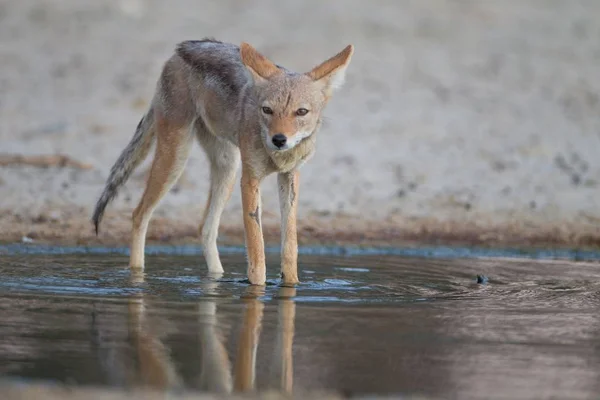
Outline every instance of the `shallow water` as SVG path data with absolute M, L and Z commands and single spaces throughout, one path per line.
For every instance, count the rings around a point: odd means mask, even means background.
M 201 256 L 148 256 L 145 275 L 130 275 L 124 255 L 96 254 L 4 255 L 0 261 L 0 373 L 7 378 L 117 387 L 150 386 L 162 389 L 189 389 L 216 392 L 276 389 L 288 391 L 325 389 L 352 395 L 369 394 L 400 394 L 450 398 L 599 398 L 600 387 L 600 264 L 545 261 L 407 258 L 395 256 L 301 257 L 300 278 L 302 283 L 295 288 L 280 287 L 277 272 L 278 257 L 269 257 L 269 284 L 262 289 L 244 284 L 245 257 L 241 253 L 222 257 L 227 273 L 219 278 L 206 276 Z M 487 284 L 475 283 L 478 273 L 490 277 Z

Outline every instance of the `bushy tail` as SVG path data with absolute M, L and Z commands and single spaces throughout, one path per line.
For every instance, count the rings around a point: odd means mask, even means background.
M 145 116 L 141 119 L 131 140 L 121 154 L 116 162 L 111 169 L 110 174 L 103 192 L 96 205 L 93 216 L 96 234 L 97 236 L 99 229 L 99 225 L 102 219 L 106 207 L 116 196 L 120 188 L 128 179 L 134 170 L 147 156 L 153 142 L 155 135 L 155 131 L 153 126 L 154 120 L 152 107 Z

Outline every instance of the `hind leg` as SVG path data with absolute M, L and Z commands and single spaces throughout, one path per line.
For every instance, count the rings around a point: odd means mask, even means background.
M 217 137 L 205 131 L 199 130 L 197 135 L 206 153 L 210 163 L 210 189 L 202 223 L 200 227 L 204 256 L 208 266 L 209 273 L 223 273 L 223 268 L 220 259 L 217 246 L 218 231 L 220 223 L 220 219 L 225 206 L 231 195 L 234 185 L 237 170 L 240 164 L 240 155 L 237 146 L 226 140 Z
M 192 136 L 189 126 L 173 128 L 165 121 L 158 121 L 157 128 L 157 143 L 155 156 L 144 193 L 140 202 L 134 211 L 130 252 L 130 268 L 144 269 L 144 256 L 145 240 L 148 226 L 153 213 L 160 201 L 171 188 L 180 176 L 188 159 Z

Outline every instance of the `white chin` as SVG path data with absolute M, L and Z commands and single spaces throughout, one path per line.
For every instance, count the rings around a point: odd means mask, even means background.
M 275 146 L 270 146 L 271 149 L 275 151 L 284 151 L 292 149 L 295 146 L 290 146 L 286 144 L 282 147 L 279 148 Z
M 268 150 L 275 151 L 282 151 L 289 150 L 291 147 L 287 144 L 280 148 L 275 146 L 275 145 L 270 142 L 266 142 L 265 144 Z

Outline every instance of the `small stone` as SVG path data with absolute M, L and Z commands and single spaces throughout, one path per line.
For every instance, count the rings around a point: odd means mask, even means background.
M 23 236 L 22 239 L 22 243 L 33 243 L 34 241 L 33 239 L 27 236 Z
M 477 283 L 480 284 L 484 284 L 488 283 L 489 278 L 484 275 L 477 275 Z

